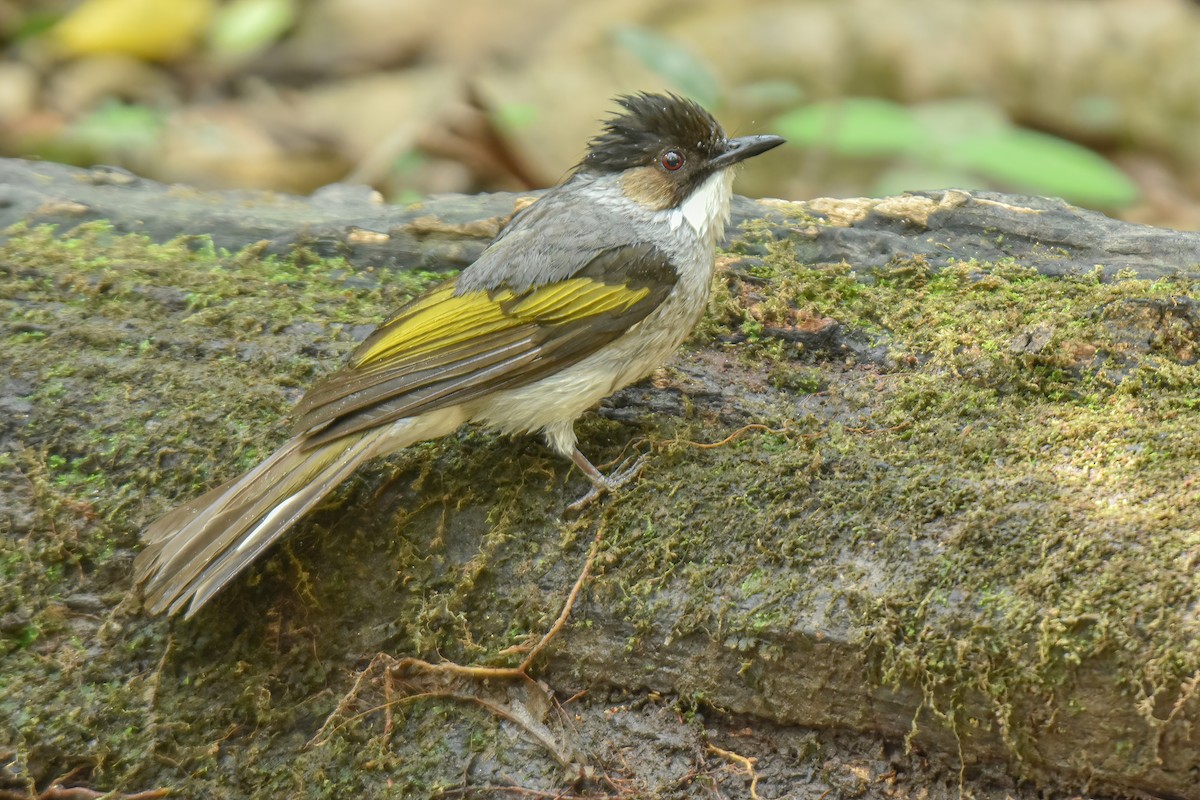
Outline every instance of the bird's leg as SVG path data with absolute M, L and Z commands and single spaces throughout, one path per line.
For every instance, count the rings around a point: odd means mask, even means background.
M 566 507 L 565 511 L 569 515 L 578 514 L 606 494 L 624 487 L 638 477 L 644 469 L 647 457 L 644 453 L 630 457 L 609 475 L 603 475 L 576 446 L 572 451 L 571 459 L 584 473 L 593 484 L 588 493 Z

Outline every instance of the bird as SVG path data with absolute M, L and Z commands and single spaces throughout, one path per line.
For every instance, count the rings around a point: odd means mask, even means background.
M 147 611 L 192 616 L 364 462 L 475 423 L 509 434 L 539 432 L 553 451 L 571 460 L 592 483 L 585 502 L 625 486 L 641 472 L 643 459 L 604 475 L 578 448 L 574 422 L 599 401 L 659 368 L 692 331 L 705 310 L 715 272 L 715 248 L 729 219 L 734 167 L 785 142 L 774 134 L 729 138 L 714 117 L 694 100 L 672 93 L 639 93 L 615 97 L 616 111 L 605 120 L 569 177 L 513 216 L 476 260 L 449 280 L 408 302 L 364 339 L 341 367 L 317 382 L 294 408 L 292 437 L 250 471 L 161 516 L 142 531 L 143 548 L 134 561 L 135 581 Z

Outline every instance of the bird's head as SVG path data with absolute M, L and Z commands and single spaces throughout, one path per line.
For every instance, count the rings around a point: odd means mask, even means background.
M 588 151 L 578 169 L 585 172 L 619 175 L 622 188 L 628 197 L 654 210 L 679 208 L 715 174 L 724 172 L 744 160 L 782 144 L 785 140 L 777 136 L 763 135 L 729 139 L 713 116 L 694 101 L 672 94 L 640 93 L 618 97 L 615 101 L 625 110 L 606 121 L 603 131 L 588 143 Z

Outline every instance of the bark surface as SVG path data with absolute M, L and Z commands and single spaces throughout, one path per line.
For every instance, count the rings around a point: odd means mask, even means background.
M 1053 200 L 954 190 L 864 200 L 738 201 L 710 314 L 690 344 L 652 381 L 621 392 L 580 423 L 581 443 L 595 463 L 618 459 L 629 441 L 652 456 L 641 483 L 571 521 L 561 513 L 586 485 L 539 444 L 472 429 L 371 465 L 198 618 L 184 625 L 145 617 L 127 591 L 138 529 L 167 508 L 251 465 L 285 436 L 287 408 L 403 298 L 473 259 L 524 196 L 445 197 L 403 209 L 381 204 L 368 190 L 334 186 L 311 198 L 170 188 L 117 171 L 0 160 L 0 225 L 10 226 L 1 242 L 0 535 L 2 547 L 0 748 L 10 755 L 1 791 L 34 793 L 73 769 L 80 782 L 129 792 L 168 784 L 190 797 L 274 790 L 301 797 L 381 791 L 386 781 L 418 794 L 509 779 L 550 792 L 583 763 L 638 790 L 691 797 L 700 741 L 736 751 L 735 727 L 754 726 L 763 797 L 797 787 L 795 726 L 860 732 L 934 756 L 977 795 L 1026 780 L 1058 790 L 1200 799 L 1200 466 L 1199 235 L 1124 224 Z M 536 688 L 437 684 L 398 675 L 378 653 L 511 664 L 505 650 L 549 629 L 595 537 L 601 538 L 591 576 L 569 621 L 534 670 L 562 699 L 589 689 L 573 724 Z M 917 780 L 914 755 L 874 758 L 874 780 Z M 647 713 L 646 699 L 663 696 L 697 716 Z M 407 691 L 437 695 L 444 706 L 386 705 Z

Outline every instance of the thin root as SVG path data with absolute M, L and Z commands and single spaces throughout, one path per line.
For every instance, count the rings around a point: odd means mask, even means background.
M 756 759 L 744 756 L 734 752 L 726 750 L 709 743 L 706 748 L 712 753 L 728 761 L 736 763 L 743 767 L 751 781 L 749 790 L 752 800 L 760 800 L 757 790 L 757 786 L 759 778 L 754 766 Z

